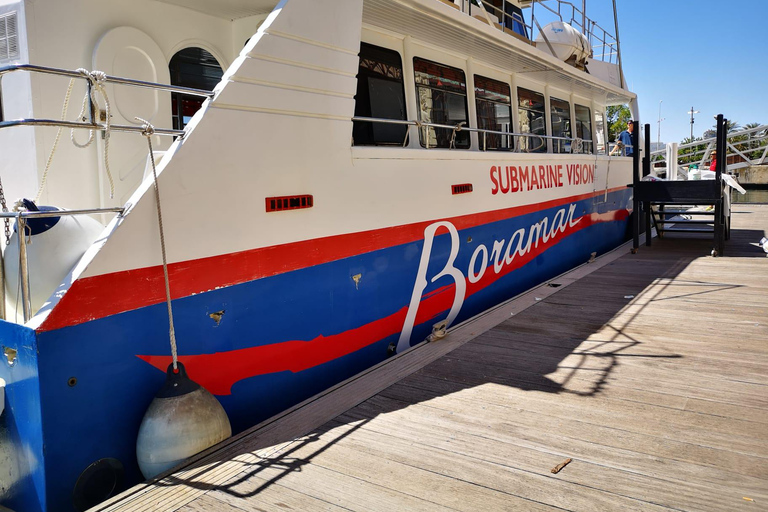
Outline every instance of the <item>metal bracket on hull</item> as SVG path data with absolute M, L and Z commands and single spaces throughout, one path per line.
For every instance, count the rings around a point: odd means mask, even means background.
M 427 340 L 431 342 L 439 340 L 445 337 L 447 333 L 447 328 L 448 320 L 446 319 L 434 324 L 433 323 L 432 333 L 428 336 Z

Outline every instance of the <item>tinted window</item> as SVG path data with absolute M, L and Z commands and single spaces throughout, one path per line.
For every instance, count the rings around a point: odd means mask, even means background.
M 582 139 L 582 153 L 593 153 L 593 149 L 594 145 L 592 140 L 591 117 L 591 113 L 589 108 L 581 105 L 575 104 L 575 118 L 576 137 Z
M 539 93 L 522 88 L 518 88 L 518 107 L 520 123 L 520 133 L 533 135 L 546 136 L 546 131 L 544 101 L 544 96 Z M 546 141 L 543 137 L 527 136 L 519 139 L 520 149 L 524 151 L 533 152 L 547 152 Z
M 510 88 L 508 84 L 477 75 L 475 75 L 475 90 L 478 128 L 495 131 L 512 132 L 511 99 Z M 491 150 L 508 150 L 514 147 L 512 137 L 499 134 L 490 134 L 482 132 L 478 134 L 480 148 Z
M 553 139 L 553 151 L 556 153 L 569 153 L 571 150 L 571 130 L 570 107 L 569 102 L 552 97 L 550 101 L 552 132 L 553 137 L 560 137 Z
M 407 120 L 404 92 L 402 63 L 400 55 L 395 51 L 386 49 L 362 42 L 361 46 L 355 108 L 355 117 L 368 117 L 380 119 L 390 119 Z M 353 145 L 404 145 L 408 126 L 376 122 L 363 122 L 355 121 L 353 127 Z
M 608 148 L 606 147 L 605 140 L 605 120 L 604 113 L 599 110 L 595 112 L 595 124 L 594 145 L 595 143 L 596 154 L 605 154 Z
M 198 89 L 211 90 L 218 84 L 224 72 L 213 55 L 201 48 L 192 47 L 180 51 L 172 57 L 169 66 L 171 84 Z M 205 98 L 171 93 L 173 129 L 183 129 L 204 102 Z
M 462 122 L 466 124 L 468 120 L 467 108 L 465 75 L 462 70 L 446 66 L 418 58 L 414 58 L 414 66 L 416 89 L 419 108 L 419 119 L 424 122 L 454 126 Z M 420 141 L 423 146 L 447 148 L 451 147 L 468 148 L 470 144 L 469 131 L 456 132 L 449 128 L 421 127 L 420 132 Z

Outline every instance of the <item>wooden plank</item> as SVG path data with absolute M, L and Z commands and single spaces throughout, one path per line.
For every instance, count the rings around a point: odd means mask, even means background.
M 750 205 L 734 216 L 733 234 L 723 258 L 708 257 L 711 240 L 661 240 L 636 255 L 614 256 L 551 281 L 562 287 L 540 286 L 513 301 L 453 330 L 444 340 L 419 347 L 304 403 L 200 457 L 196 463 L 159 484 L 139 488 L 112 502 L 115 510 L 344 510 L 611 509 L 733 510 L 745 504 L 744 495 L 762 503 L 768 502 L 768 306 L 768 269 L 762 249 L 754 247 L 768 221 L 768 207 Z M 548 470 L 567 458 L 574 461 L 555 476 Z

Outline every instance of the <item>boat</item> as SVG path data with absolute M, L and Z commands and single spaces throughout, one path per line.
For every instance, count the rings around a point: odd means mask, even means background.
M 80 0 L 4 0 L 0 3 L 1 185 L 7 230 L 4 253 L 6 308 L 0 330 L 5 401 L 0 423 L 0 504 L 15 511 L 81 511 L 143 480 L 136 454 L 137 435 L 145 412 L 163 383 L 174 352 L 192 379 L 218 398 L 236 434 L 426 340 L 450 336 L 451 328 L 626 241 L 632 206 L 632 158 L 609 155 L 607 106 L 628 104 L 637 120 L 637 97 L 626 86 L 621 70 L 618 39 L 572 4 L 557 0 Z M 176 348 L 169 346 L 169 301 L 172 309 Z

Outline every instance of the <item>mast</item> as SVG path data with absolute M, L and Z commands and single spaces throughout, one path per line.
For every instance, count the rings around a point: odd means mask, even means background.
M 623 73 L 623 69 L 620 46 L 619 27 L 618 21 L 618 17 L 616 5 L 616 0 L 612 0 L 614 17 L 615 29 L 616 38 L 617 64 L 619 68 L 620 84 L 622 88 L 626 90 L 626 85 L 625 78 Z

